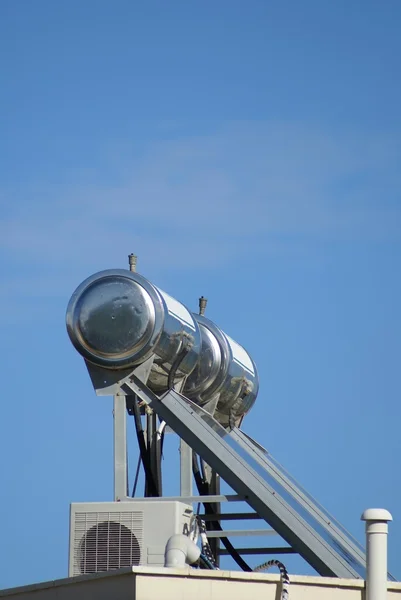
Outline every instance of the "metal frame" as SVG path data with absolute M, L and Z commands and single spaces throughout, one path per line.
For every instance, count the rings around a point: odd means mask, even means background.
M 220 502 L 245 500 L 255 512 L 253 518 L 262 517 L 291 547 L 279 549 L 241 548 L 238 553 L 250 554 L 290 552 L 298 552 L 320 575 L 357 578 L 364 578 L 366 561 L 364 552 L 339 524 L 329 519 L 327 513 L 272 460 L 262 447 L 236 428 L 228 432 L 224 429 L 207 413 L 176 391 L 170 390 L 159 397 L 145 385 L 152 363 L 147 361 L 128 375 L 125 371 L 121 380 L 114 376 L 111 381 L 96 368 L 94 372 L 87 363 L 97 395 L 114 394 L 115 500 L 129 500 L 127 489 L 126 417 L 124 396 L 135 395 L 146 404 L 181 438 L 180 449 L 180 495 L 177 499 L 190 503 L 198 502 L 215 504 L 217 514 L 221 515 Z M 192 495 L 192 450 L 196 453 L 237 492 L 238 496 L 225 496 L 217 493 L 206 497 Z M 225 551 L 219 549 L 219 539 L 233 533 L 227 532 L 210 531 L 216 555 L 224 555 Z M 249 530 L 242 530 L 241 535 L 273 535 L 272 530 Z M 160 498 L 146 498 L 150 502 Z
M 180 494 L 184 497 L 192 495 L 192 449 L 181 437 L 180 442 Z
M 183 396 L 172 390 L 160 397 L 152 393 L 142 382 L 133 375 L 122 382 L 122 390 L 128 393 L 135 393 L 155 410 L 185 442 L 216 470 L 233 489 L 245 497 L 246 502 L 271 525 L 291 547 L 307 560 L 321 575 L 357 578 L 364 578 L 366 560 L 364 554 L 349 540 L 334 527 L 332 529 L 326 521 L 318 522 L 320 532 L 304 518 L 304 513 L 310 513 L 310 505 L 297 493 L 293 494 L 303 515 L 269 485 L 254 467 L 255 459 L 243 438 L 241 448 L 238 442 L 239 435 L 236 429 L 233 438 L 209 415 L 190 402 Z M 261 465 L 259 459 L 259 466 L 266 469 L 265 465 Z M 329 535 L 329 541 L 324 537 Z M 243 451 L 241 456 L 238 449 Z
M 114 419 L 114 497 L 116 501 L 125 500 L 128 495 L 128 475 L 127 452 L 126 410 L 126 402 L 125 395 L 121 394 L 115 394 L 114 399 L 113 417 Z

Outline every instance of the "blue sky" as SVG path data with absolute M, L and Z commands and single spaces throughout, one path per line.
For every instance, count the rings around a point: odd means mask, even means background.
M 248 349 L 258 364 L 261 386 L 258 401 L 244 423 L 245 430 L 263 444 L 331 512 L 362 542 L 364 537 L 360 515 L 366 507 L 379 506 L 392 510 L 389 562 L 394 575 L 401 577 L 400 460 L 401 252 L 401 113 L 399 1 L 225 1 L 212 2 L 100 0 L 57 2 L 49 0 L 2 0 L 0 7 L 0 160 L 1 368 L 3 399 L 0 427 L 2 490 L 0 508 L 3 513 L 0 588 L 66 576 L 69 502 L 112 499 L 112 399 L 96 399 L 81 359 L 69 344 L 63 319 L 69 296 L 84 277 L 104 268 L 125 267 L 129 251 L 139 254 L 139 272 L 195 310 L 200 294 L 209 297 L 208 315 Z M 310 572 L 300 560 L 289 563 L 293 571 Z M 169 460 L 178 458 L 172 446 Z

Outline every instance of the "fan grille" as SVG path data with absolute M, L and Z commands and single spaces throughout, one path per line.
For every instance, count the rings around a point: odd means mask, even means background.
M 116 512 L 76 513 L 75 520 L 75 574 L 85 574 L 108 571 L 131 566 L 139 565 L 141 560 L 141 550 L 143 539 L 143 514 L 139 512 Z

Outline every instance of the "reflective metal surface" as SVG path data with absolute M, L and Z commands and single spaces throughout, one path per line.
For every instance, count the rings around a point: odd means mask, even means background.
M 114 367 L 121 367 L 131 363 L 149 342 L 155 327 L 155 308 L 150 295 L 145 288 L 126 276 L 113 273 L 113 275 L 103 275 L 93 280 L 84 282 L 73 296 L 67 312 L 67 325 L 70 336 L 76 348 L 85 353 L 86 357 L 96 363 Z
M 217 328 L 213 322 L 200 315 L 193 314 L 198 324 L 201 333 L 202 347 L 198 362 L 195 369 L 188 378 L 185 385 L 184 390 L 185 395 L 195 402 L 201 405 L 205 404 L 216 392 L 219 392 L 225 380 L 229 366 L 230 354 L 228 343 L 223 333 Z
M 223 426 L 227 427 L 233 423 L 238 424 L 242 418 L 252 407 L 257 397 L 259 382 L 255 364 L 245 349 L 229 337 L 210 320 L 203 316 L 193 314 L 200 328 L 202 340 L 202 351 L 198 364 L 188 379 L 184 388 L 185 395 L 193 401 L 202 406 L 214 395 L 218 395 L 217 407 L 213 415 Z
M 243 417 L 249 412 L 255 402 L 259 388 L 259 381 L 256 366 L 253 360 L 244 348 L 225 334 L 229 344 L 231 357 L 227 374 L 220 395 L 215 414 L 215 418 L 224 426 L 232 425 L 233 420 L 237 426 Z
M 66 314 L 67 330 L 71 341 L 80 354 L 93 365 L 115 371 L 137 367 L 149 359 L 153 361 L 148 382 L 149 388 L 160 394 L 168 389 L 168 377 L 174 363 L 175 374 L 173 378 L 175 385 L 186 377 L 184 391 L 191 400 L 207 408 L 224 427 L 238 425 L 254 403 L 258 392 L 258 377 L 254 362 L 243 348 L 223 332 L 211 321 L 203 316 L 191 313 L 186 307 L 137 273 L 125 270 L 116 269 L 99 272 L 90 277 L 79 286 L 70 299 Z M 104 384 L 109 379 L 105 375 Z
M 100 272 L 90 277 L 79 286 L 72 296 L 67 309 L 66 321 L 68 334 L 74 346 L 83 357 L 93 364 L 115 370 L 137 366 L 152 356 L 155 356 L 148 383 L 149 387 L 157 391 L 165 391 L 172 365 L 186 343 L 190 350 L 184 355 L 176 371 L 175 382 L 190 374 L 198 360 L 201 342 L 199 328 L 188 309 L 137 273 L 118 269 Z

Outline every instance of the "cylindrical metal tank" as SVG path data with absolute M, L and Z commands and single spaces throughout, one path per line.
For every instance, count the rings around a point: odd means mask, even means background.
M 194 318 L 197 322 L 201 332 L 202 346 L 199 360 L 195 368 L 186 380 L 184 392 L 187 397 L 201 406 L 207 405 L 213 398 L 217 398 L 217 405 L 214 416 L 225 427 L 234 423 L 238 424 L 253 405 L 257 396 L 259 385 L 256 365 L 245 349 L 227 335 L 210 320 L 201 315 L 193 314 Z
M 201 348 L 201 340 L 199 327 L 193 316 L 186 307 L 152 284 L 139 274 L 126 270 L 114 269 L 100 272 L 86 279 L 76 290 L 71 298 L 67 309 L 66 320 L 68 334 L 74 346 L 83 357 L 93 364 L 115 370 L 138 366 L 154 354 L 155 358 L 148 381 L 148 386 L 155 392 L 168 390 L 168 377 L 174 362 L 177 367 L 174 379 L 175 384 L 192 372 L 198 361 Z

